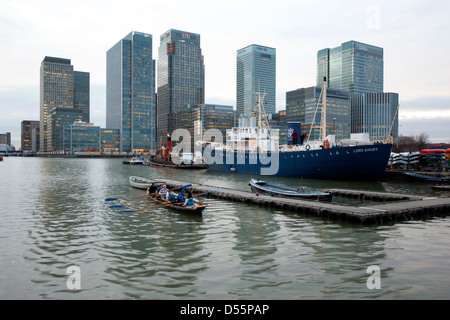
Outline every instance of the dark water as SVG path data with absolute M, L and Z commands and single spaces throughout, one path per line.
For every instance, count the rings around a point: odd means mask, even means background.
M 122 214 L 105 202 L 104 198 L 142 195 L 143 191 L 131 188 L 127 179 L 131 175 L 172 179 L 248 191 L 249 176 L 227 175 L 205 171 L 188 172 L 167 169 L 122 165 L 122 159 L 72 159 L 10 158 L 0 162 L 0 271 L 0 299 L 289 299 L 450 299 L 450 219 L 442 218 L 380 226 L 347 225 L 296 214 L 207 198 L 203 200 L 208 206 L 202 217 L 183 215 L 163 208 Z M 411 185 L 398 181 L 350 182 L 304 180 L 302 184 L 317 188 L 343 188 L 437 195 L 425 185 Z M 379 286 L 370 290 L 366 280 L 373 275 L 366 271 L 372 265 L 380 269 Z M 299 183 L 298 179 L 276 179 L 280 183 L 293 186 Z M 81 273 L 68 273 L 70 266 L 76 266 Z M 125 204 L 137 202 L 133 199 L 114 202 Z

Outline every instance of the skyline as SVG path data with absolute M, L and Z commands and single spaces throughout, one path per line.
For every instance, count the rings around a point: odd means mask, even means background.
M 450 6 L 446 1 L 400 1 L 393 3 L 386 1 L 361 2 L 357 1 L 322 1 L 318 2 L 281 0 L 275 3 L 266 1 L 242 1 L 235 5 L 202 1 L 152 3 L 141 1 L 132 1 L 125 7 L 119 2 L 106 3 L 101 1 L 79 1 L 61 6 L 59 2 L 51 0 L 36 4 L 30 0 L 16 1 L 3 0 L 0 6 L 0 37 L 4 47 L 0 54 L 0 132 L 11 132 L 12 143 L 18 150 L 20 146 L 20 128 L 22 120 L 39 120 L 39 66 L 45 55 L 70 59 L 78 71 L 89 72 L 91 76 L 90 119 L 96 126 L 105 127 L 106 117 L 106 51 L 132 31 L 148 33 L 154 37 L 153 52 L 158 50 L 160 36 L 170 29 L 187 30 L 202 36 L 201 45 L 205 61 L 205 103 L 231 105 L 236 109 L 236 51 L 244 47 L 254 44 L 275 48 L 277 52 L 276 81 L 276 110 L 284 110 L 286 105 L 286 92 L 316 85 L 317 52 L 322 49 L 335 47 L 346 41 L 353 40 L 384 48 L 384 91 L 400 93 L 399 135 L 418 135 L 423 132 L 429 135 L 431 142 L 450 142 L 450 94 L 447 89 L 450 78 L 446 61 L 449 54 L 450 22 L 445 18 Z

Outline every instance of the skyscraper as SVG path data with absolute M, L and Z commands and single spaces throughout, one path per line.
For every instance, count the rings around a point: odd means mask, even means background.
M 143 151 L 155 149 L 156 108 L 155 87 L 155 62 L 152 58 L 152 35 L 133 31 L 107 51 L 107 68 L 106 127 L 110 129 L 120 129 L 120 151 L 124 152 Z
M 57 108 L 73 108 L 74 104 L 74 83 L 73 68 L 70 59 L 66 59 L 46 56 L 41 64 L 40 73 L 40 151 L 47 151 L 51 146 L 47 146 L 47 121 L 52 109 Z
M 318 51 L 317 58 L 317 86 L 321 86 L 323 77 L 326 76 L 328 80 L 328 84 L 329 88 L 344 90 L 354 93 L 363 92 L 383 92 L 384 63 L 383 56 L 383 48 L 354 41 L 348 41 L 335 48 L 330 49 L 328 48 Z
M 21 147 L 22 151 L 28 150 L 27 151 L 33 150 L 32 149 L 32 142 L 33 144 L 32 137 L 32 133 L 33 129 L 41 127 L 40 126 L 40 121 L 24 120 L 21 124 Z
M 238 118 L 242 115 L 250 115 L 253 109 L 258 108 L 257 104 L 256 93 L 261 92 L 266 93 L 264 103 L 264 110 L 266 114 L 276 113 L 276 105 L 276 49 L 268 47 L 253 44 L 237 51 L 237 94 L 236 101 Z
M 197 105 L 204 104 L 205 95 L 204 70 L 204 59 L 200 44 L 200 35 L 180 30 L 171 29 L 160 36 L 160 44 L 158 56 L 158 83 L 157 106 L 157 145 L 165 144 L 167 140 L 167 134 L 171 134 L 176 128 L 176 114 L 189 105 Z
M 348 41 L 335 48 L 318 50 L 317 59 L 317 85 L 321 87 L 323 77 L 326 76 L 328 80 L 328 86 L 333 89 L 344 90 L 350 92 L 351 108 L 351 133 L 368 133 L 371 139 L 376 140 L 386 138 L 391 134 L 398 138 L 398 117 L 399 95 L 395 93 L 384 93 L 384 57 L 383 48 L 354 41 Z
M 46 56 L 41 64 L 40 75 L 40 151 L 47 151 L 56 150 L 54 145 L 51 145 L 52 141 L 59 138 L 54 136 L 55 131 L 52 132 L 53 137 L 48 137 L 48 126 L 51 121 L 51 112 L 60 108 L 66 109 L 67 108 L 81 110 L 83 114 L 83 121 L 89 120 L 89 73 L 85 72 L 74 71 L 74 69 L 70 59 L 52 57 Z

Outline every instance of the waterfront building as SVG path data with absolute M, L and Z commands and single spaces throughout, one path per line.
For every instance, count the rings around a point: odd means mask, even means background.
M 54 145 L 47 144 L 55 140 L 55 136 L 49 136 L 48 125 L 48 120 L 51 112 L 56 108 L 61 108 L 65 109 L 69 108 L 82 110 L 84 120 L 89 119 L 89 73 L 83 72 L 75 71 L 70 59 L 52 57 L 46 56 L 41 64 L 40 73 L 40 151 L 49 151 L 57 149 Z M 58 131 L 62 134 L 62 130 Z M 51 133 L 54 135 L 55 131 Z
M 270 114 L 268 120 L 270 128 L 279 130 L 279 143 L 280 145 L 287 144 L 287 129 L 286 110 L 281 110 L 276 113 Z
M 326 48 L 318 51 L 317 58 L 317 86 L 322 86 L 323 77 L 327 77 L 329 88 L 344 90 L 352 93 L 383 92 L 384 63 L 383 52 L 383 48 L 355 41 L 348 41 L 335 48 Z
M 74 71 L 74 108 L 79 109 L 83 111 L 83 122 L 89 123 L 90 119 L 90 73 L 78 71 Z
M 253 110 L 258 108 L 256 96 L 257 92 L 266 92 L 263 108 L 266 114 L 276 113 L 276 49 L 259 45 L 253 44 L 237 51 L 237 71 L 236 104 L 238 117 L 242 116 L 250 116 Z
M 6 132 L 4 133 L 0 133 L 0 144 L 3 144 L 9 146 L 11 145 L 11 134 L 10 132 Z
M 40 121 L 37 121 L 25 120 L 21 122 L 21 150 L 24 151 L 32 151 L 33 137 L 32 133 L 33 129 L 41 127 L 40 126 Z
M 148 151 L 155 149 L 156 108 L 155 85 L 155 62 L 153 58 L 152 41 L 152 35 L 133 31 L 119 41 L 107 51 L 106 80 L 106 128 L 120 129 L 120 152 Z
M 60 152 L 65 150 L 64 139 L 64 126 L 72 124 L 75 122 L 82 122 L 84 115 L 83 110 L 79 109 L 70 108 L 54 107 L 51 111 L 48 117 L 47 122 L 47 152 Z
M 179 30 L 171 29 L 160 36 L 160 45 L 158 53 L 158 65 L 157 116 L 157 139 L 158 145 L 165 145 L 167 141 L 167 134 L 171 134 L 176 128 L 176 114 L 191 105 L 200 105 L 204 103 L 205 96 L 204 69 L 204 59 L 201 48 L 199 34 Z
M 351 103 L 352 115 L 351 119 L 352 129 L 352 133 L 369 133 L 370 140 L 381 140 L 391 135 L 395 138 L 394 139 L 398 138 L 398 117 L 399 97 L 398 93 L 355 93 L 351 95 Z
M 73 154 L 77 152 L 100 152 L 101 146 L 101 129 L 93 124 L 79 121 L 81 122 L 75 122 L 71 124 L 64 125 L 63 131 L 63 149 L 65 153 Z
M 36 127 L 31 130 L 31 149 L 32 153 L 36 153 L 39 152 L 40 148 L 40 127 Z
M 317 108 L 318 103 L 321 92 L 321 87 L 316 86 L 312 87 L 298 89 L 286 92 L 286 122 L 301 122 L 301 133 L 311 134 L 310 139 L 314 140 L 319 139 L 320 133 L 320 128 L 322 109 L 322 99 L 320 99 L 319 107 Z M 350 93 L 343 90 L 327 89 L 327 121 L 326 125 L 328 134 L 335 134 L 337 139 L 347 138 L 350 136 L 351 114 L 351 106 Z
M 233 128 L 236 124 L 236 112 L 233 108 L 233 106 L 222 105 L 212 104 L 203 104 L 194 108 L 192 113 L 192 117 L 194 128 L 194 134 L 198 137 L 202 137 L 203 141 L 204 134 L 207 130 L 212 129 L 216 129 L 220 131 L 223 139 L 222 143 L 226 143 L 225 139 L 227 129 Z
M 119 129 L 115 129 L 101 128 L 101 148 L 102 152 L 116 152 L 120 151 L 120 131 Z

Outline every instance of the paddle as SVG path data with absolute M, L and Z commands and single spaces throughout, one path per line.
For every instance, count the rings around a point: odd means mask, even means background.
M 200 194 L 193 195 L 195 196 L 195 197 L 208 194 L 208 193 L 212 193 L 220 190 L 220 188 L 218 189 L 211 191 Z
M 135 197 L 117 198 L 108 198 L 104 200 L 106 201 L 113 201 L 121 199 L 133 199 L 138 198 L 145 197 L 148 195 L 144 195 Z M 176 188 L 172 189 L 173 190 L 181 189 L 183 188 L 187 188 L 192 186 L 192 184 L 190 184 Z
M 117 205 L 109 206 L 109 208 L 119 208 L 127 206 L 137 205 L 141 204 L 150 203 L 156 202 L 159 200 L 155 200 L 153 201 L 149 201 L 136 203 L 124 205 Z
M 122 213 L 139 212 L 137 211 L 148 210 L 158 208 L 159 208 L 172 205 L 172 203 L 169 203 L 164 205 L 152 207 L 147 208 L 143 208 L 135 210 L 131 210 L 119 211 Z

